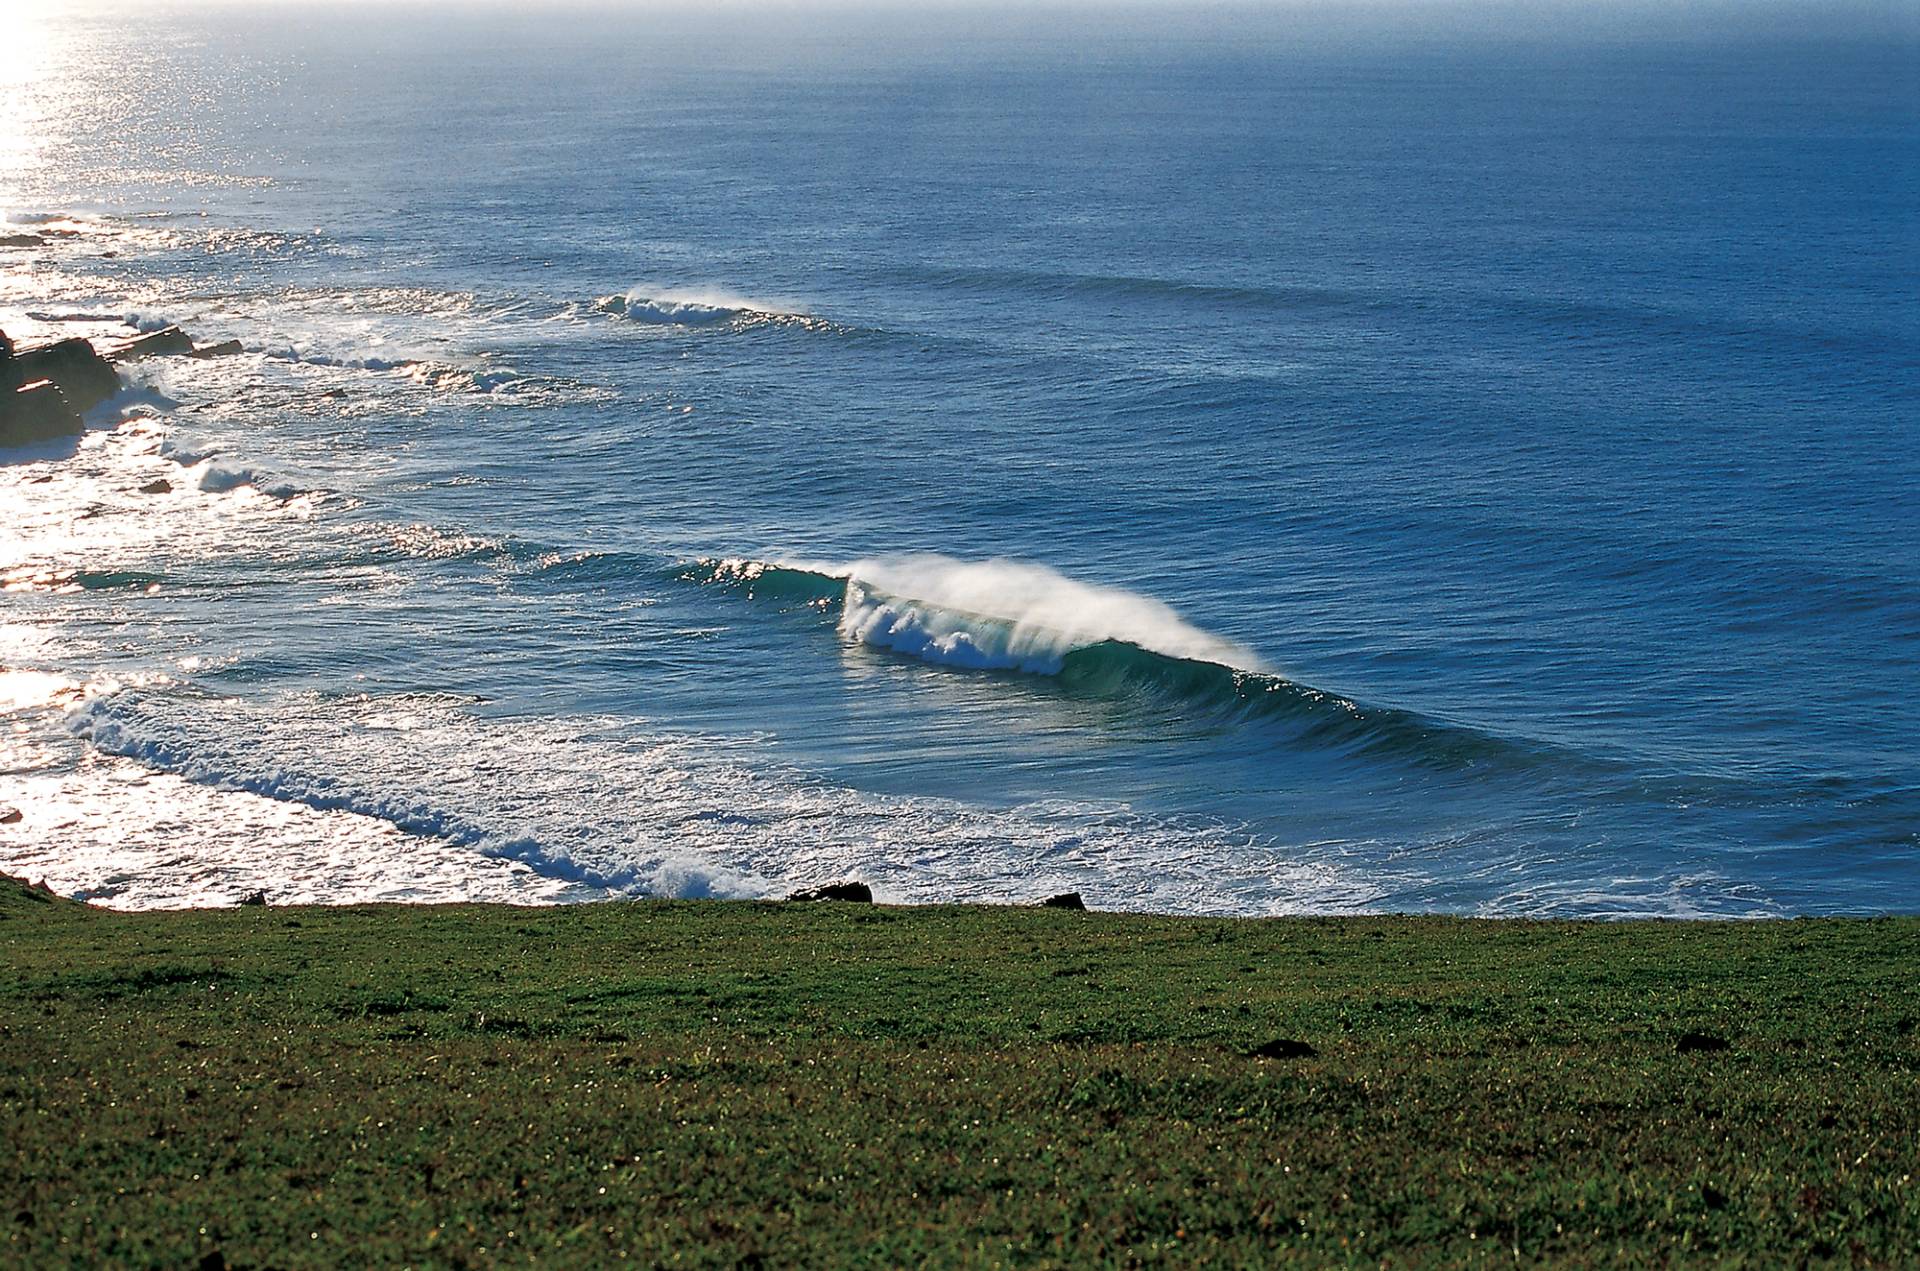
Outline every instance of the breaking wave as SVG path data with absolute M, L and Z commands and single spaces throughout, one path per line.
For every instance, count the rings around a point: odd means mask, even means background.
M 195 488 L 205 493 L 223 493 L 246 488 L 280 499 L 293 499 L 305 492 L 294 485 L 266 476 L 250 468 L 226 466 L 212 459 L 205 459 L 187 466 L 189 478 Z
M 786 606 L 837 612 L 838 631 L 848 640 L 963 670 L 1013 672 L 1042 677 L 1063 692 L 1277 727 L 1294 744 L 1325 746 L 1348 753 L 1390 756 L 1423 766 L 1526 765 L 1544 756 L 1545 747 L 1411 712 L 1366 704 L 1289 679 L 1268 668 L 1254 651 L 1195 627 L 1162 602 L 1129 591 L 1081 582 L 1037 564 L 1000 560 L 969 562 L 933 554 L 863 560 L 842 566 L 735 560 L 703 560 L 684 576 Z
M 626 293 L 599 297 L 594 306 L 601 313 L 642 324 L 688 327 L 712 327 L 738 329 L 766 325 L 796 326 L 806 329 L 834 329 L 836 324 L 808 313 L 792 302 L 750 299 L 719 290 L 655 289 L 637 288 Z
M 270 360 L 324 368 L 400 374 L 424 387 L 443 391 L 491 394 L 519 386 L 526 378 L 518 372 L 504 369 L 478 369 L 418 358 L 349 357 L 317 352 L 289 345 L 256 345 L 247 346 L 246 352 L 259 354 Z

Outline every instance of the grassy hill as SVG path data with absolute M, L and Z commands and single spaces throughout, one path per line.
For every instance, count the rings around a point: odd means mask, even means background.
M 16 1265 L 647 1264 L 1382 1264 L 1710 1262 L 1912 1265 L 1920 1256 L 1920 919 L 1731 924 L 1474 922 L 1441 918 L 1214 920 L 988 908 L 645 902 L 551 909 L 451 906 L 107 914 L 0 883 L 0 1260 Z

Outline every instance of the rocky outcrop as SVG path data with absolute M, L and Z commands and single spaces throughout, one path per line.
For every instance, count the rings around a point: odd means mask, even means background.
M 0 447 L 24 445 L 79 433 L 83 427 L 78 410 L 58 382 L 47 375 L 31 373 L 42 361 L 31 354 L 17 354 L 9 338 L 0 331 Z
M 0 403 L 0 446 L 20 446 L 80 434 L 84 429 L 83 421 L 60 388 L 49 380 L 38 380 L 5 393 L 5 403 Z
M 58 388 L 74 411 L 83 413 L 118 393 L 121 387 L 120 379 L 111 365 L 96 352 L 87 340 L 75 337 L 37 348 L 15 351 L 0 332 L 0 347 L 6 350 L 0 357 L 0 386 L 9 393 L 42 380 L 49 381 Z
M 111 351 L 109 358 L 116 362 L 129 362 L 155 356 L 194 355 L 196 351 L 191 338 L 177 326 L 170 326 L 129 340 Z
M 872 903 L 873 897 L 870 889 L 866 884 L 855 881 L 843 881 L 794 892 L 788 897 L 789 901 L 811 902 L 816 901 L 842 901 L 862 903 Z
M 196 348 L 191 336 L 173 324 L 113 345 L 104 357 L 86 338 L 73 337 L 35 348 L 17 349 L 4 331 L 0 331 L 0 449 L 36 444 L 84 433 L 84 414 L 119 393 L 125 385 L 114 366 L 157 356 L 182 356 L 206 360 L 245 352 L 238 340 L 228 340 Z M 0 246 L 24 245 L 12 240 L 31 236 L 38 243 L 45 235 L 0 235 Z M 164 493 L 171 487 L 163 481 L 143 487 L 145 493 Z
M 0 447 L 17 446 L 83 432 L 82 414 L 118 393 L 123 385 L 113 365 L 158 356 L 223 357 L 244 351 L 237 340 L 196 348 L 191 337 L 175 325 L 125 341 L 104 357 L 85 339 L 74 337 L 41 347 L 16 350 L 4 332 L 0 332 Z
M 39 247 L 46 245 L 46 239 L 43 235 L 35 233 L 14 233 L 0 235 L 0 248 L 22 248 Z
M 1078 911 L 1084 911 L 1086 906 L 1079 892 L 1070 892 L 1052 896 L 1040 902 L 1041 907 Z

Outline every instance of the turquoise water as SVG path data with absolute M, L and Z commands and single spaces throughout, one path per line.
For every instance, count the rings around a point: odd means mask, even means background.
M 9 63 L 0 202 L 17 228 L 59 231 L 45 248 L 0 253 L 0 324 L 17 337 L 117 336 L 170 320 L 249 350 L 229 360 L 147 362 L 79 444 L 0 454 L 0 664 L 9 667 L 0 867 L 128 907 L 227 900 L 758 894 L 854 875 L 889 900 L 1024 900 L 1076 888 L 1095 906 L 1250 913 L 1368 909 L 1677 916 L 1912 910 L 1920 873 L 1920 446 L 1915 446 L 1920 107 L 1912 33 L 1392 36 L 1160 17 L 724 19 L 81 9 L 32 19 Z

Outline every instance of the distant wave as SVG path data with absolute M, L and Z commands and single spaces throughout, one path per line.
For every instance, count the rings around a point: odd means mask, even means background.
M 821 330 L 835 329 L 837 324 L 808 313 L 793 302 L 753 299 L 718 290 L 637 288 L 622 294 L 601 297 L 594 303 L 597 311 L 633 322 L 656 325 L 740 328 L 763 325 L 793 326 Z
M 260 354 L 271 360 L 331 368 L 385 372 L 408 369 L 417 365 L 417 360 L 408 358 L 390 359 L 375 357 L 347 357 L 318 352 L 282 344 L 255 344 L 247 347 L 247 351 Z
M 1381 297 L 1355 290 L 1303 285 L 1252 285 L 1141 275 L 1082 273 L 973 265 L 899 265 L 889 271 L 909 282 L 953 289 L 999 293 L 1007 290 L 1056 296 L 1129 298 L 1255 310 L 1367 307 L 1385 303 Z
M 1470 297 L 1428 294 L 1419 290 L 1311 285 L 1282 279 L 1252 283 L 1144 275 L 1090 273 L 967 264 L 916 263 L 883 265 L 884 272 L 908 284 L 998 296 L 1010 291 L 1025 296 L 1134 302 L 1169 307 L 1195 306 L 1279 315 L 1341 312 L 1413 315 Z M 1531 294 L 1507 288 L 1489 288 L 1470 295 L 1473 313 L 1550 326 L 1559 331 L 1603 333 L 1630 330 L 1648 339 L 1712 339 L 1743 347 L 1769 348 L 1786 341 L 1810 353 L 1830 354 L 1836 348 L 1855 348 L 1879 353 L 1904 351 L 1908 345 L 1894 329 L 1852 330 L 1808 326 L 1804 315 L 1772 323 L 1730 316 L 1720 307 L 1680 308 L 1625 304 L 1552 294 Z
M 932 554 L 857 561 L 843 566 L 735 560 L 703 560 L 682 576 L 790 606 L 837 612 L 842 637 L 948 667 L 1039 675 L 1074 695 L 1135 701 L 1281 727 L 1292 741 L 1357 753 L 1390 755 L 1423 765 L 1458 768 L 1483 762 L 1526 763 L 1539 748 L 1405 710 L 1372 706 L 1287 679 L 1267 668 L 1255 652 L 1191 625 L 1166 604 L 1128 591 L 1080 582 L 1041 565 L 1003 560 L 968 562 Z
M 520 384 L 527 378 L 513 370 L 470 368 L 424 359 L 339 356 L 286 345 L 250 345 L 246 350 L 273 360 L 326 368 L 402 374 L 425 387 L 446 391 L 492 394 Z
M 39 212 L 12 212 L 0 218 L 0 224 L 45 226 L 58 224 L 91 225 L 101 219 L 93 214 L 43 211 Z
M 21 592 L 43 592 L 63 594 L 78 592 L 125 590 L 144 591 L 160 586 L 162 579 L 159 574 L 143 571 L 129 570 L 47 569 L 28 566 L 14 569 L 0 575 L 0 591 Z
M 26 315 L 30 320 L 46 323 L 118 323 L 129 326 L 135 326 L 137 316 L 125 313 L 61 312 L 28 311 Z

